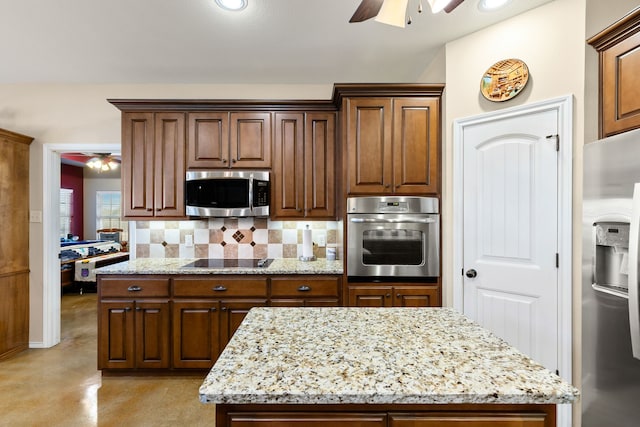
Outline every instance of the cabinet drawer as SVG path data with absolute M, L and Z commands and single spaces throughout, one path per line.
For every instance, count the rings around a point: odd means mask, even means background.
M 203 278 L 199 277 L 187 278 L 175 278 L 173 281 L 173 294 L 177 297 L 227 297 L 231 296 L 236 297 L 251 297 L 256 296 L 267 297 L 267 278 L 220 278 L 215 276 Z
M 271 278 L 271 294 L 275 297 L 299 297 L 338 296 L 339 288 L 339 278 L 335 277 L 328 277 L 296 278 Z
M 99 291 L 102 298 L 109 297 L 124 297 L 128 298 L 153 297 L 169 297 L 169 278 L 124 277 L 113 278 L 107 277 L 103 277 L 99 279 Z

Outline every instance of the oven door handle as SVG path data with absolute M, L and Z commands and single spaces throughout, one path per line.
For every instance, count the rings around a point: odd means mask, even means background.
M 384 219 L 362 218 L 352 218 L 349 220 L 353 223 L 420 223 L 424 224 L 435 223 L 435 220 L 432 218 L 417 218 L 395 219 Z

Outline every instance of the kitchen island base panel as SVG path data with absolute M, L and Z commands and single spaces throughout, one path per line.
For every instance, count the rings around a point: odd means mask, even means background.
M 274 404 L 264 405 L 240 404 L 242 405 L 216 404 L 216 427 L 267 427 L 310 426 L 337 427 L 346 425 L 356 427 L 434 427 L 438 426 L 451 427 L 466 426 L 479 427 L 556 427 L 556 406 L 552 404 L 521 404 L 517 405 L 495 404 L 451 404 L 417 405 L 281 405 Z

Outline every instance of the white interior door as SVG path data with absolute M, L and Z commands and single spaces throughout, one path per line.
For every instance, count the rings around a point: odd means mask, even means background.
M 558 271 L 557 267 L 558 239 L 558 112 L 553 109 L 466 126 L 463 132 L 463 304 L 464 313 L 552 371 L 558 370 Z

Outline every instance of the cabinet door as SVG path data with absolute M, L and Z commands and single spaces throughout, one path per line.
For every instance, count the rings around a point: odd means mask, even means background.
M 437 286 L 424 286 L 409 285 L 405 286 L 393 286 L 394 300 L 393 305 L 397 307 L 435 307 L 440 306 L 439 292 Z
M 187 161 L 187 168 L 229 168 L 229 112 L 200 112 L 198 113 L 188 113 Z
M 271 113 L 257 112 L 238 112 L 230 114 L 230 157 L 231 167 L 246 168 L 271 168 Z
M 220 326 L 219 321 L 219 301 L 203 300 L 201 301 L 174 301 L 172 311 L 172 344 L 173 368 L 181 368 L 208 369 L 212 367 L 220 352 L 219 339 Z
M 122 188 L 123 216 L 128 217 L 153 217 L 154 181 L 154 113 L 122 113 L 122 140 L 121 144 L 122 154 Z
M 170 338 L 169 319 L 169 304 L 167 300 L 160 302 L 135 302 L 135 322 L 136 368 L 168 368 L 170 359 L 169 342 Z
M 335 170 L 335 113 L 307 113 L 305 120 L 304 156 L 305 160 L 304 169 L 305 199 L 304 208 L 306 217 L 334 219 L 336 215 L 335 208 L 335 183 L 336 179 Z
M 155 152 L 154 217 L 185 217 L 184 194 L 185 170 L 185 117 L 183 113 L 156 113 L 155 118 Z
M 134 320 L 134 305 L 133 301 L 116 301 L 112 302 L 100 302 L 98 337 L 98 369 L 131 369 L 135 367 Z
M 275 129 L 274 152 L 273 196 L 272 217 L 304 217 L 304 211 L 304 145 L 304 121 L 302 113 L 275 113 Z
M 391 193 L 392 171 L 391 150 L 392 138 L 392 101 L 388 98 L 352 98 L 347 101 L 347 127 L 346 132 L 348 156 L 348 189 L 350 194 L 385 193 Z
M 348 288 L 349 306 L 364 307 L 391 307 L 393 303 L 392 292 L 393 290 L 391 286 L 374 286 L 350 285 Z
M 268 305 L 266 300 L 224 300 L 220 302 L 220 351 L 222 351 L 237 329 L 244 318 L 252 307 L 264 306 Z
M 394 172 L 393 193 L 418 194 L 437 194 L 439 190 L 439 179 L 440 163 L 439 98 L 413 98 L 409 99 L 393 99 L 393 148 Z
M 640 128 L 640 74 L 638 70 L 640 66 L 640 33 L 637 33 L 601 52 L 601 130 L 601 137 L 605 137 L 630 130 Z

